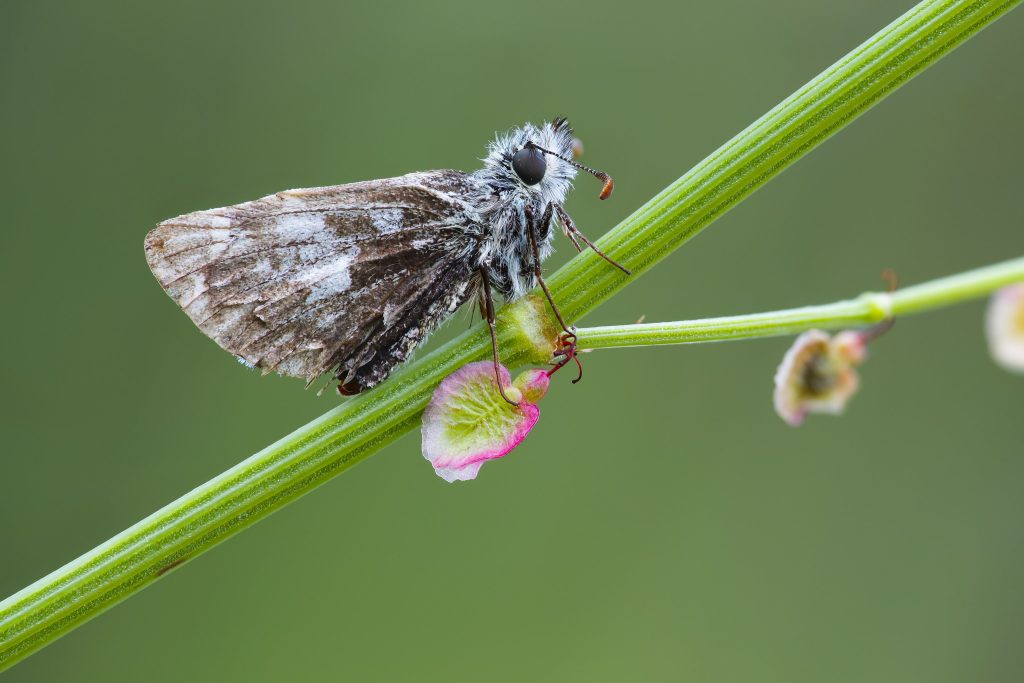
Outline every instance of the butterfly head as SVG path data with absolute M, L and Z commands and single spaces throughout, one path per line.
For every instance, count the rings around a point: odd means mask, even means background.
M 539 126 L 527 124 L 499 137 L 489 145 L 485 169 L 504 187 L 537 200 L 542 205 L 552 202 L 558 204 L 563 204 L 578 170 L 584 170 L 596 175 L 606 182 L 602 195 L 604 199 L 611 191 L 611 181 L 607 175 L 585 167 L 573 161 L 582 148 L 566 119 L 560 117 Z

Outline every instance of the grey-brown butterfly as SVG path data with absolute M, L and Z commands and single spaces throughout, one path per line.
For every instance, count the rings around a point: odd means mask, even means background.
M 308 384 L 329 371 L 338 380 L 340 393 L 351 394 L 379 383 L 463 303 L 475 297 L 490 325 L 497 370 L 498 351 L 494 325 L 494 292 L 512 301 L 543 282 L 540 264 L 551 253 L 552 223 L 557 223 L 579 251 L 580 240 L 605 257 L 576 227 L 562 205 L 579 168 L 603 180 L 602 199 L 611 194 L 612 178 L 573 161 L 578 143 L 564 117 L 538 126 L 526 124 L 490 142 L 483 168 L 472 173 L 450 170 L 419 172 L 393 178 L 326 187 L 290 190 L 232 206 L 189 213 L 160 223 L 145 239 L 146 258 L 159 283 L 203 332 L 250 367 L 306 379 Z M 565 333 L 561 363 L 575 354 L 574 335 L 550 301 Z

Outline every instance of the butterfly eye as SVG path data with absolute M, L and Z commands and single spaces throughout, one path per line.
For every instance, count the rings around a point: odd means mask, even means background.
M 543 152 L 532 146 L 527 146 L 515 153 L 512 158 L 512 168 L 519 178 L 527 185 L 535 185 L 543 179 L 546 169 L 546 160 Z

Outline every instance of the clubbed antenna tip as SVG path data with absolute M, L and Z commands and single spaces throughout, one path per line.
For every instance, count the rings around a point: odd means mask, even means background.
M 528 142 L 526 146 L 531 146 L 546 154 L 556 157 L 569 164 L 579 169 L 587 172 L 593 175 L 604 183 L 604 184 L 599 196 L 601 200 L 607 199 L 612 194 L 614 187 L 614 181 L 607 173 L 590 168 L 555 152 L 542 147 L 532 142 Z

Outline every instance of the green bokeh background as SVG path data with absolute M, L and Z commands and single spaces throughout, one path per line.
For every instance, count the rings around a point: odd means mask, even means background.
M 771 379 L 788 339 L 593 353 L 580 386 L 556 381 L 528 443 L 470 483 L 449 486 L 433 475 L 411 434 L 360 466 L 193 562 L 12 669 L 4 681 L 451 681 L 1009 681 L 1023 678 L 1024 379 L 999 371 L 988 358 L 982 334 L 982 301 L 905 320 L 874 346 L 860 392 L 844 418 L 817 417 L 795 431 L 771 411 Z M 0 2 L 0 93 L 3 313 L 0 340 L 0 595 L 11 594 L 336 404 L 336 396 L 303 391 L 301 381 L 252 374 L 200 334 L 155 283 L 143 260 L 142 237 L 156 222 L 183 212 L 244 201 L 284 188 L 347 182 L 440 167 L 473 169 L 494 131 L 566 113 L 587 145 L 587 162 L 613 173 L 618 191 L 610 202 L 596 201 L 597 184 L 583 178 L 568 207 L 585 231 L 598 236 L 766 110 L 911 6 L 901 1 L 729 3 L 581 2 L 452 3 L 54 2 Z M 824 302 L 882 286 L 879 273 L 892 266 L 906 284 L 1023 254 L 1020 157 L 1024 151 L 1024 11 L 1017 10 L 967 43 L 763 189 L 590 317 L 587 324 L 694 318 Z M 549 265 L 561 264 L 572 250 L 563 240 Z M 438 340 L 469 324 L 461 314 Z

